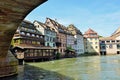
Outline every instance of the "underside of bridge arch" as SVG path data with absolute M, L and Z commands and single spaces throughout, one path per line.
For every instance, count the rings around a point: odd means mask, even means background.
M 48 0 L 0 0 L 0 77 L 12 75 L 17 73 L 17 60 L 12 55 L 10 51 L 8 51 L 12 38 L 17 28 L 22 21 L 26 16 L 29 13 L 35 8 L 39 5 Z

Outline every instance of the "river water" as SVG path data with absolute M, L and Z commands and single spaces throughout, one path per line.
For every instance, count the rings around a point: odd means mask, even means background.
M 116 55 L 112 56 L 94 56 L 86 57 L 70 58 L 64 59 L 52 61 L 46 62 L 27 63 L 23 66 L 21 66 L 19 67 L 20 73 L 19 75 L 8 79 L 2 79 L 5 80 L 120 80 L 120 55 Z M 1 78 L 0 80 L 2 80 Z

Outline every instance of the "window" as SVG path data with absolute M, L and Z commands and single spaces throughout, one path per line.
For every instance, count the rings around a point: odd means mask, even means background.
M 113 45 L 111 44 L 110 43 L 109 48 L 113 48 Z
M 36 26 L 39 28 L 39 25 Z
M 101 43 L 105 43 L 105 41 L 101 41 Z
M 63 46 L 64 48 L 64 43 Z
M 19 43 L 20 40 L 14 40 L 14 43 Z
M 25 31 L 28 31 L 28 28 L 25 28 Z
M 106 49 L 106 46 L 104 45 L 100 47 L 102 49 Z
M 26 23 L 24 22 L 20 23 L 23 25 L 21 26 L 26 26 Z
M 97 34 L 90 34 L 90 36 L 97 36 Z
M 112 40 L 113 44 L 115 41 L 116 40 Z
M 49 22 L 46 23 L 49 24 Z
M 95 46 L 96 50 L 98 47 L 99 46 Z
M 91 48 L 92 49 L 93 49 L 92 45 Z
M 108 43 L 111 41 L 106 41 Z
M 45 41 L 48 41 L 49 40 L 47 35 L 46 37 L 45 35 Z
M 30 50 L 30 53 L 33 53 L 33 50 Z
M 28 36 L 30 36 L 30 33 L 25 34 Z
M 77 41 L 74 41 L 74 44 L 77 44 Z
M 44 49 L 43 52 L 43 56 L 46 56 L 46 53 Z
M 92 40 L 92 38 L 89 39 Z
M 117 44 L 117 49 L 120 49 L 120 44 Z
M 94 39 L 97 40 L 97 38 Z
M 28 26 L 33 27 L 33 25 L 31 24 Z
M 57 39 L 53 38 L 53 42 L 55 42 L 55 40 Z
M 39 50 L 38 53 L 39 56 L 42 56 L 42 50 Z
M 50 34 L 50 32 L 48 31 L 46 31 L 46 34 Z
M 40 42 L 37 42 L 37 44 L 40 44 Z
M 49 37 L 47 35 L 46 37 L 46 41 L 49 41 Z
M 40 36 L 40 38 L 43 38 L 43 36 Z
M 81 50 L 80 48 L 80 52 L 83 52 L 82 48 Z
M 49 46 L 49 43 L 47 43 L 47 46 Z
M 20 34 L 25 35 L 25 32 L 20 32 Z
M 117 40 L 117 42 L 120 42 L 120 40 Z
M 97 44 L 97 42 L 94 43 Z
M 29 41 L 29 44 L 33 43 L 31 42 L 33 41 Z
M 51 43 L 53 40 L 51 36 L 50 39 Z
M 35 34 L 32 34 L 32 37 L 35 37 Z
M 62 52 L 62 48 L 61 51 L 59 52 Z
M 35 36 L 39 38 L 39 35 L 37 35 Z
M 93 44 L 93 42 L 90 42 L 90 44 Z
M 55 44 L 53 42 L 53 47 L 55 47 Z
M 36 41 L 32 41 L 32 44 L 36 44 Z
M 35 51 L 34 56 L 37 56 L 37 53 Z
M 20 43 L 24 43 L 24 40 L 20 40 Z

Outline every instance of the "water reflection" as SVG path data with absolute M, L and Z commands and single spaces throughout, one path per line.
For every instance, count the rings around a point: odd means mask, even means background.
M 120 80 L 120 55 L 116 55 L 114 56 L 96 56 L 88 57 L 72 58 L 59 60 L 46 62 L 36 63 L 26 63 L 28 64 L 24 66 L 24 71 L 22 70 L 23 68 L 20 69 L 21 72 L 17 77 L 10 79 L 7 80 Z M 22 73 L 23 75 L 22 71 L 24 72 L 24 77 L 21 79 Z M 7 79 L 2 79 L 5 80 Z
M 26 72 L 24 74 L 24 80 L 75 80 L 73 78 L 69 76 L 69 77 L 58 73 L 58 72 L 47 70 L 44 69 L 37 66 L 37 67 L 30 65 L 26 64 L 25 67 Z

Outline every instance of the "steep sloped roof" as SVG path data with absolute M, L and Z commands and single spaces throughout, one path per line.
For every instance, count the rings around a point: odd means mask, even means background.
M 98 32 L 96 32 L 90 28 L 85 32 L 84 37 L 89 38 L 98 38 L 99 37 L 97 33 Z
M 36 22 L 44 28 L 46 29 L 47 28 L 45 24 L 36 20 L 32 23 Z
M 82 35 L 82 32 L 78 29 L 72 24 L 70 24 L 67 28 L 68 30 L 72 32 L 72 34 L 76 35 L 74 34 L 78 34 Z
M 43 23 L 36 20 L 33 22 L 36 22 L 43 27 L 43 28 L 48 30 L 48 29 L 55 32 L 55 30 L 51 27 Z
M 31 22 L 27 20 L 23 20 L 20 25 L 19 27 L 22 27 L 20 26 L 27 28 L 35 30 L 35 28 L 32 22 Z
M 23 20 L 16 31 L 16 33 L 20 33 L 18 32 L 23 31 L 37 34 L 43 34 L 39 31 L 38 31 L 34 25 L 34 24 L 27 20 Z M 24 28 L 25 28 L 25 29 L 24 30 Z
M 114 33 L 113 32 L 111 36 L 113 36 L 117 34 L 120 34 L 120 26 Z
M 97 32 L 96 32 L 90 28 L 84 33 L 87 34 L 97 34 Z
M 52 24 L 53 24 L 55 28 L 58 28 L 56 29 L 60 32 L 62 32 L 66 33 L 66 29 L 68 29 L 63 25 L 61 24 L 56 21 L 49 18 L 45 18 L 48 19 L 49 19 Z

